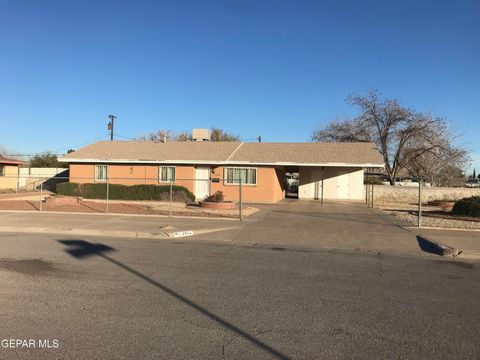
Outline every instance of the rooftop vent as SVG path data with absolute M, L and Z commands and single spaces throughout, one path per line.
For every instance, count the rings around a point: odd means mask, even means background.
M 209 129 L 193 129 L 192 132 L 192 140 L 195 141 L 210 141 L 211 139 L 211 134 Z

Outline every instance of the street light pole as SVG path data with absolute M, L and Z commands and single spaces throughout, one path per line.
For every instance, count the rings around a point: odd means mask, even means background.
M 112 142 L 114 138 L 114 123 L 117 118 L 116 116 L 112 115 L 108 115 L 108 116 L 110 119 L 110 121 L 108 125 L 108 130 L 110 130 L 110 136 Z

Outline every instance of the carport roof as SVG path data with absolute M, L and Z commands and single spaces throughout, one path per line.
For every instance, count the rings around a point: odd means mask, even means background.
M 59 161 L 76 163 L 80 162 L 107 163 L 168 163 L 203 164 L 274 165 L 317 166 L 342 166 L 383 167 L 383 160 L 374 143 L 356 143 L 352 142 L 344 143 L 252 143 L 230 142 L 168 142 L 136 141 L 101 141 L 80 149 L 59 159 Z

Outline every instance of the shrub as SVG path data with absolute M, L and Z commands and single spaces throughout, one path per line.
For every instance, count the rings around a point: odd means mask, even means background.
M 365 177 L 364 182 L 365 185 L 383 185 L 383 183 L 382 179 L 376 176 L 372 177 Z
M 204 201 L 209 202 L 214 202 L 216 203 L 225 201 L 224 200 L 224 196 L 222 191 L 218 191 L 213 194 L 207 197 L 206 197 Z
M 170 185 L 136 185 L 130 186 L 118 184 L 109 184 L 109 199 L 116 200 L 161 200 L 165 201 L 170 199 Z M 56 189 L 57 194 L 71 196 L 76 196 L 88 199 L 105 199 L 107 192 L 107 183 L 93 183 L 82 184 L 67 182 L 57 184 Z M 172 185 L 172 199 L 175 201 L 188 203 L 195 201 L 195 196 L 185 187 L 176 185 Z
M 464 198 L 455 202 L 451 212 L 454 215 L 460 216 L 475 217 L 480 217 L 480 196 L 474 196 L 469 198 Z

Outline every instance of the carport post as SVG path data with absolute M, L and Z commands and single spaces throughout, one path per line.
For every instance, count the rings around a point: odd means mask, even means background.
M 371 196 L 372 194 L 371 199 L 371 206 L 373 209 L 374 205 L 374 186 L 376 186 L 372 183 L 372 189 Z
M 322 172 L 321 189 L 321 206 L 323 206 L 324 200 L 324 166 L 322 166 Z
M 368 208 L 368 167 L 364 176 L 365 196 L 365 203 Z

